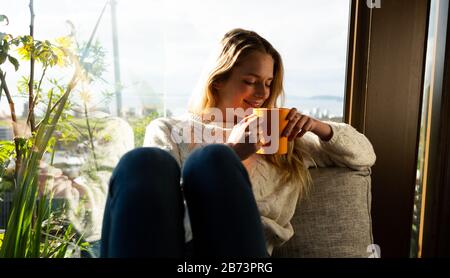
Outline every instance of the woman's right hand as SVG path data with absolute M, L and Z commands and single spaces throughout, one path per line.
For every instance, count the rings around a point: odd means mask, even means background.
M 238 124 L 234 126 L 228 139 L 226 144 L 232 148 L 240 158 L 242 161 L 248 158 L 252 155 L 264 144 L 264 140 L 262 136 L 262 133 L 258 133 L 258 118 L 255 114 L 251 114 L 241 120 Z

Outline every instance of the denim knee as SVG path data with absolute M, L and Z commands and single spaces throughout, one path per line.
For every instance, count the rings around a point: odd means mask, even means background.
M 217 168 L 222 169 L 227 166 L 234 163 L 240 163 L 240 160 L 236 153 L 229 147 L 225 145 L 221 144 L 212 144 L 201 148 L 194 151 L 188 158 L 185 163 L 184 171 L 185 170 L 201 169 L 207 167 L 209 171 L 212 168 Z M 183 172 L 184 174 L 187 172 Z
M 218 189 L 222 186 L 225 186 L 223 181 L 234 181 L 237 173 L 247 176 L 246 171 L 236 153 L 229 147 L 225 145 L 213 144 L 201 148 L 193 152 L 186 161 L 183 168 L 183 179 L 185 182 L 186 187 L 201 187 L 206 186 L 210 191 L 213 188 Z M 210 181 L 205 183 L 205 177 Z
M 158 148 L 148 147 L 143 147 L 141 148 L 137 148 L 128 152 L 121 158 L 112 175 L 111 182 L 118 179 L 122 180 L 121 185 L 125 180 L 127 185 L 139 186 L 143 186 L 156 179 L 178 177 L 179 179 L 180 171 L 178 164 L 173 156 L 166 151 Z
M 174 157 L 168 152 L 164 150 L 159 148 L 149 147 L 140 147 L 132 150 L 123 155 L 118 164 L 116 168 L 125 167 L 129 169 L 132 168 L 144 168 L 150 171 L 157 170 L 162 168 L 171 167 L 171 168 L 178 167 L 178 165 Z

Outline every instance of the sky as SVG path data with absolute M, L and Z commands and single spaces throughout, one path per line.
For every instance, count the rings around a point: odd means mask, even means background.
M 288 107 L 295 107 L 303 111 L 309 111 L 316 107 L 329 110 L 332 115 L 342 115 L 342 104 L 344 92 L 349 10 L 349 0 L 282 0 L 278 1 L 258 0 L 229 0 L 225 1 L 187 0 L 116 0 L 120 63 L 123 88 L 124 109 L 162 103 L 176 115 L 185 111 L 189 97 L 196 87 L 202 74 L 210 65 L 222 36 L 231 29 L 236 27 L 254 30 L 270 41 L 282 56 L 285 68 L 285 89 Z M 35 0 L 35 39 L 52 39 L 69 34 L 69 29 L 66 20 L 73 22 L 76 28 L 78 41 L 87 41 L 106 0 Z M 8 16 L 10 24 L 0 26 L 0 32 L 21 35 L 28 33 L 29 15 L 28 0 L 0 0 L 0 13 Z M 112 45 L 111 16 L 109 6 L 100 24 L 96 37 L 107 51 L 108 72 L 103 76 L 110 84 L 101 85 L 111 90 L 114 79 Z M 8 84 L 14 84 L 18 77 L 27 73 L 26 63 L 17 74 L 8 66 Z M 55 69 L 50 75 L 68 75 Z M 6 100 L 2 98 L 0 108 L 6 109 Z M 321 98 L 316 96 L 330 96 L 335 98 Z M 93 89 L 100 92 L 101 86 Z

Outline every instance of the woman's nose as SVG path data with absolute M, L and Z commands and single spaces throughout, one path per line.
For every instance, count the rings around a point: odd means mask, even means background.
M 269 92 L 265 85 L 265 84 L 258 83 L 258 84 L 255 88 L 254 97 L 259 98 L 266 98 L 266 94 L 267 96 Z

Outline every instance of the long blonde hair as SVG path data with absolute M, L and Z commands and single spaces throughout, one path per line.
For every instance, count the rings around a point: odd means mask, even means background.
M 221 41 L 221 50 L 213 68 L 209 73 L 197 99 L 189 104 L 189 112 L 196 114 L 201 115 L 209 108 L 216 107 L 217 103 L 217 91 L 213 85 L 214 83 L 227 80 L 231 74 L 232 70 L 241 63 L 244 58 L 253 51 L 258 51 L 262 53 L 271 55 L 274 61 L 274 71 L 273 78 L 270 89 L 270 95 L 261 107 L 272 108 L 277 107 L 277 100 L 280 99 L 281 106 L 284 102 L 283 76 L 284 72 L 282 58 L 276 49 L 265 39 L 255 32 L 238 28 L 230 31 L 225 34 Z M 309 155 L 304 149 L 301 140 L 296 140 L 289 142 L 288 151 L 287 155 L 264 155 L 265 159 L 278 170 L 281 175 L 281 183 L 295 181 L 300 187 L 300 196 L 306 194 L 311 183 L 311 177 L 308 170 L 305 165 L 304 158 Z

